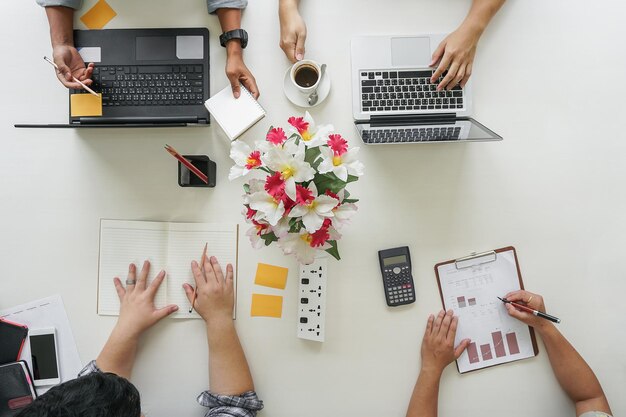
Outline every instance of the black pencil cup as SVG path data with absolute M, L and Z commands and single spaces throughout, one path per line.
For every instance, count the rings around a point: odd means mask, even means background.
M 193 173 L 189 169 L 179 162 L 178 163 L 178 184 L 182 187 L 215 187 L 216 183 L 216 163 L 207 156 L 205 155 L 182 155 L 188 160 L 197 168 L 208 177 L 208 184 L 204 182 Z

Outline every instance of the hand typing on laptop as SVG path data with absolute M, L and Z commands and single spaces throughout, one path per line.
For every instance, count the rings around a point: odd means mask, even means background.
M 445 89 L 450 90 L 458 84 L 463 88 L 472 74 L 472 68 L 477 45 L 481 35 L 492 18 L 506 0 L 473 0 L 471 8 L 466 18 L 460 26 L 443 40 L 433 54 L 430 66 L 436 68 L 430 81 L 434 83 L 447 71 L 444 77 L 437 86 L 438 91 Z

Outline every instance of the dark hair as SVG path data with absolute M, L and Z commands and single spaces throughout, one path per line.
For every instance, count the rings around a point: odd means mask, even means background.
M 139 392 L 131 382 L 114 374 L 94 372 L 76 379 L 69 381 L 54 387 L 37 399 L 29 406 L 20 412 L 16 417 L 124 417 L 139 417 L 141 412 Z

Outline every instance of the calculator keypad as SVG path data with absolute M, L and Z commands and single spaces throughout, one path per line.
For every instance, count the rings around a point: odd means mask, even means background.
M 413 282 L 410 270 L 408 266 L 396 267 L 394 268 L 384 268 L 385 285 L 388 304 L 392 306 L 413 303 L 415 300 L 415 295 Z

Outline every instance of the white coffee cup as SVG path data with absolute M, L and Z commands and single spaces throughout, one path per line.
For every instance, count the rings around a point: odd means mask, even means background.
M 321 65 L 312 60 L 301 60 L 292 65 L 290 72 L 290 78 L 292 83 L 299 92 L 305 95 L 311 94 L 318 86 L 321 80 L 320 73 L 321 75 Z

